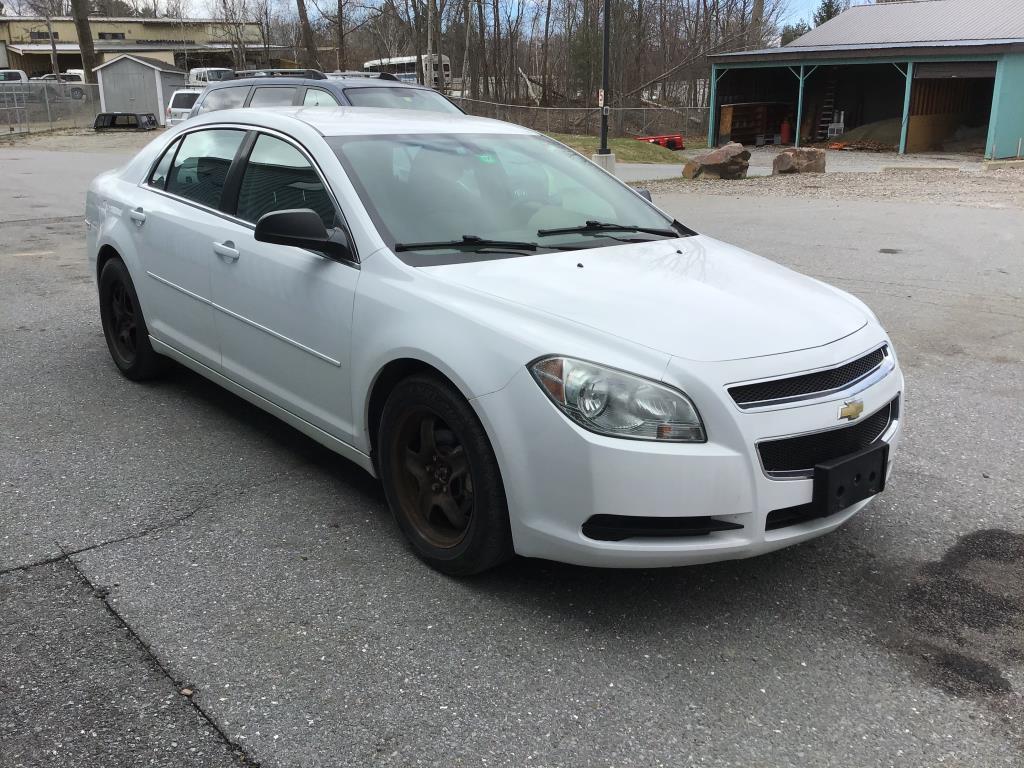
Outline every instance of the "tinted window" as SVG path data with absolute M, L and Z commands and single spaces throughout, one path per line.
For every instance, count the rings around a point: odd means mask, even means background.
M 310 88 L 306 91 L 303 103 L 306 106 L 337 106 L 340 105 L 333 95 L 323 90 L 314 88 Z
M 180 92 L 174 94 L 171 100 L 170 107 L 176 109 L 191 109 L 194 105 L 198 98 L 199 92 Z
M 168 191 L 212 208 L 219 208 L 222 190 L 230 166 L 236 152 L 245 135 L 243 131 L 219 129 L 191 133 L 184 138 L 171 168 L 166 187 Z
M 297 89 L 293 87 L 292 88 L 280 87 L 261 87 L 256 89 L 249 106 L 254 107 L 288 106 L 293 103 Z
M 174 156 L 175 150 L 179 142 L 175 141 L 171 145 L 164 153 L 152 173 L 149 180 L 149 185 L 157 188 L 164 189 L 166 185 L 166 181 L 171 162 Z
M 353 106 L 408 109 L 426 111 L 460 113 L 459 109 L 438 93 L 430 90 L 400 87 L 365 87 L 345 89 L 345 94 Z
M 208 113 L 206 112 L 242 107 L 248 91 L 248 85 L 222 88 L 209 91 L 199 107 L 199 114 Z
M 308 208 L 318 212 L 327 228 L 334 228 L 336 216 L 334 206 L 321 180 L 308 160 L 290 143 L 262 134 L 257 140 L 248 160 L 241 184 L 237 213 L 238 217 L 254 223 L 266 213 L 278 210 Z
M 5 72 L 0 72 L 0 81 L 20 81 L 21 77 L 20 72 L 16 71 L 7 71 Z

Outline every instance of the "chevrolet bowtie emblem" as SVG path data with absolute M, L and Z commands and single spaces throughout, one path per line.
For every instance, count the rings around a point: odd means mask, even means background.
M 839 411 L 839 419 L 851 421 L 855 420 L 860 416 L 864 409 L 864 405 L 862 401 L 857 400 L 848 402 L 841 407 Z

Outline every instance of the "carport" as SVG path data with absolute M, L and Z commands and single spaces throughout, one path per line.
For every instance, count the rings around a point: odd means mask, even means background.
M 174 90 L 185 87 L 186 73 L 158 59 L 124 53 L 95 68 L 100 96 L 101 111 L 144 113 L 154 113 L 160 125 L 165 125 L 165 108 Z
M 784 47 L 712 56 L 710 146 L 734 139 L 743 143 L 777 143 L 791 135 L 793 145 L 830 141 L 897 149 L 902 153 L 938 150 L 973 151 L 992 159 L 1018 156 L 1024 143 L 1024 15 L 1015 6 L 1018 0 L 935 0 L 854 7 Z

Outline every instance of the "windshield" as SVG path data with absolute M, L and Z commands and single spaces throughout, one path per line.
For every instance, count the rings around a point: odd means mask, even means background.
M 233 71 L 229 69 L 221 69 L 207 70 L 206 75 L 206 79 L 209 81 L 221 81 L 229 79 L 233 79 Z
M 500 250 L 499 240 L 509 251 L 527 251 L 511 247 L 518 242 L 552 250 L 599 247 L 623 241 L 645 241 L 690 234 L 648 204 L 641 197 L 568 148 L 540 135 L 492 134 L 425 134 L 421 135 L 328 137 L 381 234 L 393 249 L 398 245 L 404 259 L 413 264 L 439 263 L 440 243 L 453 242 L 448 261 L 471 260 L 474 238 L 492 243 L 478 248 Z M 414 244 L 430 245 L 419 253 Z
M 345 95 L 353 106 L 361 107 L 392 108 L 461 114 L 460 110 L 451 102 L 433 90 L 402 87 L 353 87 L 345 90 Z

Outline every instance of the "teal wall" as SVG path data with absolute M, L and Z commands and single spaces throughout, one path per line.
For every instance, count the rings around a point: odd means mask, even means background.
M 997 71 L 994 89 L 992 117 L 990 122 L 987 155 L 993 159 L 1016 157 L 1018 150 L 1018 141 L 1024 137 L 1024 54 L 1007 54 L 1001 58 L 997 65 Z

